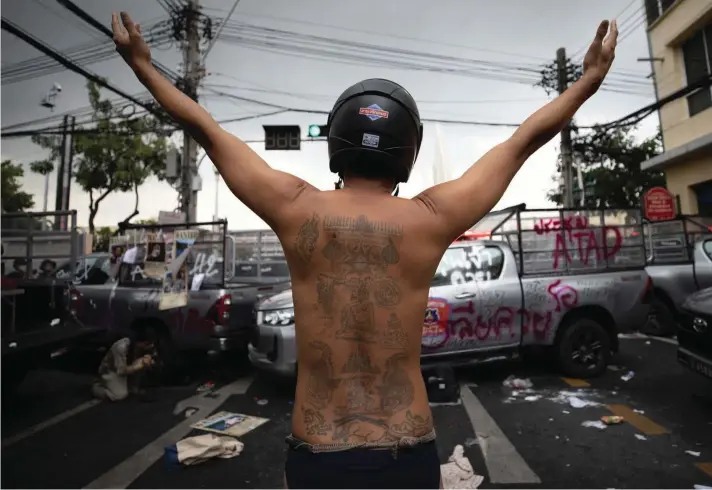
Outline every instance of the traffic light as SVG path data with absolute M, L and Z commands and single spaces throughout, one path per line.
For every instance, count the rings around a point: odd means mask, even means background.
M 308 134 L 310 138 L 324 137 L 328 136 L 328 125 L 323 125 L 311 124 L 308 129 Z
M 267 126 L 263 126 L 265 137 L 265 150 L 300 150 L 301 136 L 301 129 L 299 125 L 291 126 Z

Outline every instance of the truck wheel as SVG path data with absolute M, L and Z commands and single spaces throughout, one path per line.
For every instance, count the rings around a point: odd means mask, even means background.
M 565 328 L 558 342 L 558 359 L 560 368 L 567 376 L 575 378 L 585 378 L 599 376 L 605 371 L 611 356 L 611 340 L 608 332 L 596 321 L 586 318 L 579 318 Z
M 663 336 L 668 336 L 674 333 L 676 328 L 676 321 L 675 316 L 667 303 L 658 296 L 653 296 L 651 303 L 650 312 L 645 324 L 642 329 L 642 332 L 648 335 Z

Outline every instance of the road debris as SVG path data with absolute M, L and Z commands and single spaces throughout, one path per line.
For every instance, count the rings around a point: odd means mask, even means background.
M 698 457 L 702 454 L 698 451 L 695 451 L 687 450 L 684 452 L 690 455 L 696 457 Z
M 633 371 L 628 371 L 626 374 L 621 377 L 621 380 L 626 381 L 626 382 L 630 380 L 635 376 L 635 372 Z
M 603 422 L 599 420 L 594 420 L 596 421 L 585 421 L 580 424 L 584 427 L 593 428 L 597 428 L 602 430 L 607 428 L 607 425 L 603 423 Z
M 258 405 L 263 406 L 268 404 L 269 403 L 268 399 L 258 399 L 257 402 Z
M 532 402 L 536 401 L 542 398 L 541 395 L 531 395 L 531 396 L 524 397 L 525 401 Z
M 600 404 L 596 402 L 589 400 L 582 399 L 576 396 L 569 396 L 568 401 L 569 405 L 573 408 L 581 408 L 589 406 L 599 406 Z
M 566 414 L 570 414 L 570 412 L 566 410 L 562 410 L 562 413 Z
M 640 414 L 644 414 L 645 412 L 644 410 L 634 409 L 633 410 L 634 412 Z
M 620 416 L 601 416 L 601 421 L 607 425 L 614 425 L 622 423 L 624 421 L 624 417 Z
M 530 379 L 517 378 L 513 375 L 511 375 L 503 381 L 503 386 L 511 388 L 520 389 L 529 389 L 533 388 L 533 384 Z
M 441 472 L 442 484 L 444 489 L 476 489 L 484 481 L 484 477 L 475 473 L 468 458 L 464 456 L 464 449 L 462 445 L 457 445 L 448 460 L 448 463 L 441 465 Z
M 212 434 L 206 434 L 185 438 L 177 443 L 164 448 L 164 456 L 166 464 L 170 466 L 188 466 L 202 463 L 213 458 L 219 458 L 226 459 L 234 457 L 240 454 L 244 448 L 244 444 L 233 437 L 223 436 L 219 436 Z
M 471 447 L 475 445 L 478 445 L 479 443 L 478 439 L 474 438 L 467 438 L 464 443 L 466 447 Z
M 211 391 L 213 390 L 215 386 L 213 382 L 212 381 L 208 381 L 204 383 L 197 387 L 196 391 L 199 392 L 204 392 Z
M 643 441 L 646 441 L 647 439 L 648 438 L 643 435 L 639 434 L 635 434 L 636 439 Z
M 197 408 L 191 407 L 186 409 L 184 414 L 186 419 L 187 418 L 188 418 L 195 414 L 198 410 Z

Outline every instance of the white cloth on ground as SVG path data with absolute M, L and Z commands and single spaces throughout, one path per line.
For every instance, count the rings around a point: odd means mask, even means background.
M 441 476 L 444 489 L 477 489 L 484 479 L 483 476 L 475 474 L 471 464 L 468 458 L 464 456 L 464 449 L 462 445 L 457 445 L 449 458 L 448 463 L 441 465 Z
M 178 462 L 183 465 L 195 465 L 216 457 L 226 459 L 234 457 L 240 454 L 245 444 L 232 437 L 226 436 L 219 436 L 212 434 L 205 434 L 186 438 L 175 444 Z

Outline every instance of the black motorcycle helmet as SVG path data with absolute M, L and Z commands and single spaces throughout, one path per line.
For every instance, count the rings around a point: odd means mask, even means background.
M 384 79 L 367 79 L 350 87 L 341 94 L 330 113 L 328 119 L 328 147 L 331 171 L 337 173 L 341 179 L 346 168 L 356 169 L 360 173 L 393 176 L 395 185 L 408 181 L 422 142 L 423 128 L 417 106 L 413 98 L 407 90 L 397 83 Z

